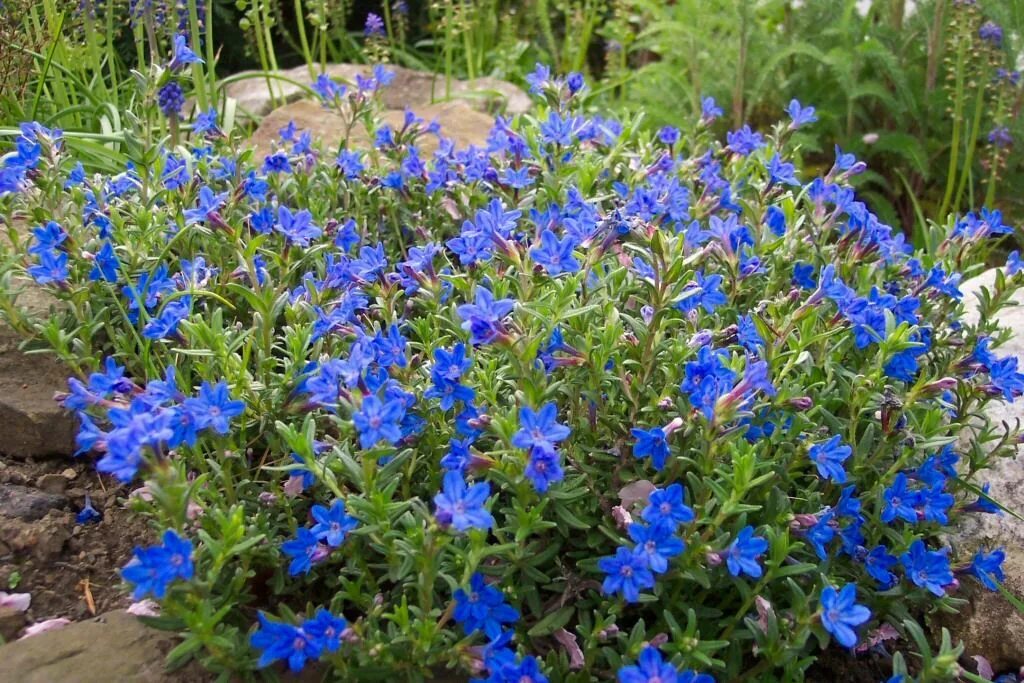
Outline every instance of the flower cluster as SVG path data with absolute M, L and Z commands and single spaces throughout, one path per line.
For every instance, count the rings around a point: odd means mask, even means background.
M 35 331 L 73 370 L 62 404 L 79 417 L 79 456 L 96 458 L 100 472 L 145 485 L 135 505 L 168 531 L 161 547 L 139 549 L 123 575 L 186 631 L 185 651 L 217 671 L 245 672 L 285 662 L 294 671 L 317 659 L 351 680 L 393 669 L 414 676 L 449 667 L 496 682 L 586 679 L 709 681 L 773 672 L 799 678 L 821 643 L 832 641 L 852 651 L 938 603 L 946 610 L 964 580 L 997 590 L 1004 553 L 1000 548 L 958 549 L 944 540 L 959 517 L 997 512 L 983 478 L 991 459 L 1012 453 L 1016 429 L 983 421 L 985 406 L 1024 394 L 1024 377 L 992 318 L 1024 280 L 1016 253 L 996 279 L 977 318 L 968 316 L 962 284 L 1009 229 L 991 209 L 951 219 L 933 251 L 918 251 L 870 210 L 851 183 L 866 166 L 841 149 L 823 174 L 805 178 L 788 153 L 792 134 L 816 121 L 815 109 L 794 101 L 771 129 L 738 128 L 719 140 L 710 127 L 722 111 L 706 98 L 698 121 L 653 131 L 587 113 L 585 79 L 539 67 L 528 79 L 538 107 L 530 116 L 497 119 L 483 145 L 457 148 L 440 127 L 409 112 L 399 126 L 377 120 L 375 99 L 392 76 L 381 66 L 347 84 L 321 75 L 312 90 L 351 127 L 338 149 L 327 151 L 294 125 L 284 127 L 270 152 L 256 156 L 218 128 L 217 111 L 195 111 L 186 144 L 166 148 L 140 131 L 138 160 L 110 173 L 79 165 L 57 133 L 29 123 L 0 165 L 0 209 L 15 244 L 2 243 L 3 309 L 23 331 Z M 34 282 L 61 300 L 51 320 L 33 320 L 18 308 L 19 283 Z M 171 65 L 150 95 L 181 68 L 199 58 L 176 40 Z M 966 428 L 978 437 L 970 449 L 958 444 Z

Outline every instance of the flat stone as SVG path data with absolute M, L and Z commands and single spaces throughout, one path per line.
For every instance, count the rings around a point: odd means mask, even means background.
M 1024 665 L 1024 615 L 1009 603 L 1001 593 L 986 590 L 976 580 L 964 580 L 958 596 L 969 601 L 960 614 L 943 620 L 942 624 L 951 630 L 955 640 L 963 639 L 966 657 L 981 655 L 991 663 L 995 671 L 1017 670 Z M 1003 567 L 1005 575 L 1004 587 L 1018 598 L 1024 600 L 1024 522 L 1008 514 L 963 514 L 948 540 L 959 561 L 968 561 L 979 548 L 988 550 L 1003 546 L 1006 556 Z M 990 496 L 1009 509 L 1024 513 L 1024 458 L 1020 457 L 1023 448 L 1018 446 L 1016 457 L 1001 458 L 991 463 L 991 468 L 980 473 L 980 481 L 991 483 Z M 994 351 L 999 357 L 1015 355 L 1024 368 L 1024 304 L 1003 308 L 998 317 L 1000 325 L 1015 332 L 1009 340 Z M 962 284 L 967 309 L 966 322 L 973 323 L 978 319 L 977 296 L 983 286 L 993 291 L 996 273 L 994 268 Z M 1012 425 L 1018 420 L 1024 421 L 1024 398 L 1014 403 L 994 402 L 987 408 L 987 416 L 997 424 L 1004 421 Z
M 478 110 L 493 113 L 502 111 L 509 115 L 524 113 L 532 107 L 530 97 L 519 87 L 506 81 L 489 77 L 479 78 L 466 81 L 454 79 L 447 86 L 444 76 L 390 65 L 386 67 L 395 73 L 394 82 L 380 92 L 384 106 L 388 109 L 420 108 L 439 101 L 456 99 L 465 101 Z M 264 116 L 280 105 L 307 97 L 310 93 L 302 86 L 309 86 L 316 76 L 304 65 L 276 72 L 277 77 L 269 80 L 259 72 L 250 71 L 235 74 L 244 78 L 231 83 L 226 89 L 227 95 L 235 99 L 241 109 L 255 116 Z M 353 84 L 357 75 L 369 75 L 372 67 L 356 64 L 329 64 L 324 72 L 337 81 Z M 274 90 L 276 100 L 271 100 L 270 87 Z
M 178 641 L 173 633 L 148 628 L 137 618 L 120 609 L 92 619 L 0 646 L 0 680 L 27 683 L 79 682 L 86 683 L 115 681 L 129 683 L 196 683 L 213 679 L 210 675 L 201 673 L 193 667 L 169 675 L 164 669 L 164 656 Z
M 300 100 L 275 110 L 264 118 L 249 140 L 260 158 L 272 152 L 274 143 L 279 140 L 279 131 L 293 121 L 298 131 L 309 131 L 314 141 L 320 141 L 326 150 L 336 148 L 344 138 L 345 122 L 342 117 L 323 108 L 319 103 L 309 100 Z M 437 120 L 441 127 L 441 134 L 453 140 L 458 149 L 473 145 L 484 146 L 493 123 L 493 119 L 460 101 L 426 105 L 416 108 L 415 112 L 427 122 Z M 349 137 L 349 146 L 353 148 L 366 148 L 371 144 L 363 124 L 356 124 Z M 428 134 L 419 139 L 420 155 L 425 159 L 437 149 L 437 137 Z M 382 115 L 383 121 L 394 128 L 400 128 L 404 121 L 404 111 L 388 110 Z
M 28 354 L 21 350 L 22 336 L 5 323 L 0 322 L 0 424 L 3 428 L 0 444 L 0 453 L 21 459 L 33 456 L 67 456 L 74 451 L 75 426 L 73 417 L 64 411 L 53 399 L 54 392 L 66 390 L 69 371 L 51 354 Z M 18 292 L 15 305 L 29 318 L 45 318 L 59 308 L 58 302 L 48 292 L 23 278 L 15 278 L 11 287 Z M 16 231 L 23 246 L 28 238 L 30 226 L 15 221 Z
M 0 484 L 0 517 L 14 518 L 23 521 L 35 521 L 43 518 L 52 510 L 60 510 L 67 507 L 68 502 L 63 496 L 45 492 L 29 487 L 12 484 Z

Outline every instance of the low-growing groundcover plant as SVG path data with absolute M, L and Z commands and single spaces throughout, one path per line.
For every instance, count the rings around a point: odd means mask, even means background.
M 62 403 L 80 419 L 79 457 L 95 458 L 98 471 L 139 486 L 134 505 L 153 520 L 155 542 L 140 548 L 122 574 L 136 595 L 160 600 L 159 625 L 185 634 L 171 662 L 194 658 L 221 673 L 297 671 L 319 662 L 342 680 L 413 679 L 447 668 L 488 681 L 680 681 L 798 679 L 829 643 L 856 653 L 910 633 L 925 612 L 955 610 L 961 581 L 998 588 L 1002 550 L 955 555 L 941 536 L 958 516 L 999 512 L 982 490 L 989 459 L 1012 453 L 1017 433 L 982 417 L 986 403 L 1020 396 L 1024 381 L 993 317 L 1021 282 L 1015 254 L 982 305 L 979 323 L 966 323 L 959 283 L 1007 228 L 996 210 L 951 219 L 936 254 L 915 254 L 857 198 L 847 183 L 864 165 L 841 150 L 826 176 L 804 180 L 786 159 L 791 131 L 814 122 L 815 111 L 796 102 L 772 131 L 735 130 L 722 143 L 707 131 L 719 111 L 709 99 L 700 122 L 648 136 L 632 125 L 582 114 L 586 85 L 577 74 L 559 80 L 541 66 L 530 79 L 539 104 L 535 115 L 496 122 L 485 148 L 454 149 L 435 126 L 410 114 L 401 130 L 374 123 L 374 93 L 390 80 L 381 67 L 348 87 L 322 77 L 314 86 L 326 105 L 370 127 L 372 146 L 323 150 L 292 125 L 282 130 L 279 148 L 261 161 L 221 134 L 211 110 L 175 130 L 188 140 L 136 138 L 133 164 L 115 176 L 88 175 L 63 148 L 61 132 L 28 123 L 0 170 L 0 203 L 11 245 L 4 250 L 4 310 L 18 329 L 41 336 L 74 370 Z M 32 321 L 19 312 L 15 297 L 26 277 L 47 288 L 61 303 L 51 320 Z M 173 69 L 140 79 L 141 122 L 154 117 Z M 941 657 L 910 660 L 920 681 L 955 675 L 956 650 L 946 643 Z M 429 136 L 439 137 L 436 153 L 421 151 Z

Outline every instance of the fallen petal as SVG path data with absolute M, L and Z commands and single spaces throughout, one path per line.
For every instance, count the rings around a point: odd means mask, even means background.
M 128 613 L 137 616 L 141 616 L 156 617 L 160 616 L 161 610 L 160 605 L 153 600 L 149 599 L 145 599 L 140 601 L 132 603 L 126 610 Z
M 54 618 L 34 624 L 26 628 L 24 634 L 18 639 L 21 640 L 50 631 L 58 630 L 72 623 L 71 620 L 64 618 Z
M 0 607 L 7 607 L 12 608 L 20 612 L 24 612 L 29 608 L 31 601 L 31 595 L 28 593 L 8 593 L 0 590 Z

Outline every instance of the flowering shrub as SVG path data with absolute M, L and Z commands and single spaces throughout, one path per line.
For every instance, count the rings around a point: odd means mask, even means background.
M 814 110 L 793 102 L 789 118 L 765 134 L 744 127 L 717 143 L 706 126 L 719 112 L 711 100 L 690 130 L 664 129 L 656 135 L 582 113 L 583 79 L 557 80 L 540 67 L 530 80 L 539 100 L 536 118 L 496 122 L 485 149 L 455 149 L 435 127 L 409 114 L 401 130 L 374 124 L 374 92 L 389 81 L 383 68 L 348 89 L 324 77 L 313 86 L 327 105 L 370 128 L 372 148 L 322 150 L 291 125 L 262 162 L 222 137 L 213 112 L 202 112 L 186 147 L 139 141 L 135 162 L 113 177 L 89 174 L 62 150 L 61 133 L 30 123 L 3 162 L 2 206 L 12 245 L 4 253 L 6 312 L 18 329 L 38 332 L 75 371 L 61 402 L 79 417 L 78 456 L 95 458 L 99 471 L 145 487 L 135 503 L 161 533 L 162 543 L 139 549 L 123 573 L 137 596 L 161 600 L 160 625 L 186 633 L 172 660 L 196 657 L 217 672 L 326 663 L 348 680 L 417 675 L 449 667 L 493 681 L 703 681 L 772 674 L 794 681 L 828 643 L 859 652 L 913 626 L 915 615 L 956 608 L 960 580 L 997 588 L 1002 552 L 996 547 L 967 558 L 952 555 L 940 535 L 960 515 L 998 512 L 982 489 L 988 459 L 1010 453 L 1017 433 L 978 417 L 986 403 L 1020 396 L 1024 380 L 991 318 L 1020 282 L 1015 256 L 982 304 L 980 323 L 965 323 L 959 281 L 1007 228 L 996 211 L 968 215 L 949 227 L 934 254 L 918 254 L 856 198 L 847 181 L 865 167 L 841 150 L 827 175 L 803 182 L 785 152 L 792 130 L 814 122 Z M 62 303 L 51 320 L 31 321 L 13 301 L 25 276 L 50 290 Z M 165 108 L 164 82 L 153 82 L 147 106 Z M 955 656 L 928 660 L 930 667 L 955 667 Z M 438 137 L 436 153 L 421 151 L 430 136 Z

